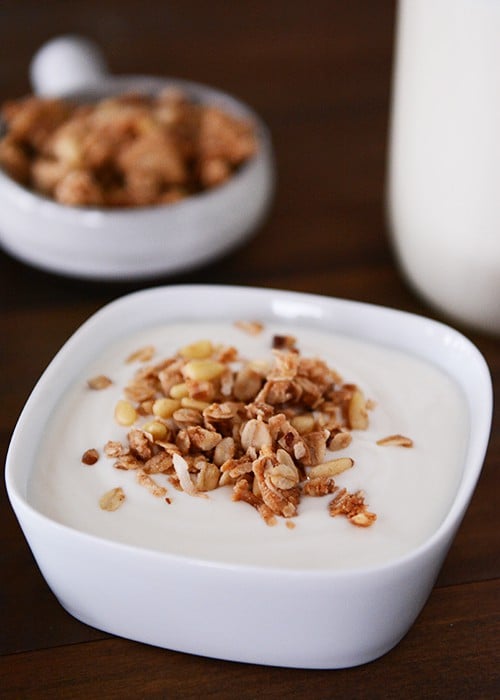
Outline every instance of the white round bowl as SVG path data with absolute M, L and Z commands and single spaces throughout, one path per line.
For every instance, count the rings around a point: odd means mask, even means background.
M 9 499 L 44 577 L 65 609 L 81 621 L 116 635 L 175 650 L 236 661 L 305 668 L 339 668 L 362 664 L 377 658 L 395 646 L 412 625 L 430 593 L 445 556 L 468 505 L 480 473 L 488 441 L 492 410 L 492 388 L 488 369 L 479 351 L 463 336 L 447 326 L 421 317 L 367 304 L 295 293 L 238 287 L 172 286 L 139 292 L 117 300 L 97 313 L 76 332 L 47 368 L 28 401 L 17 424 L 7 456 L 6 480 Z M 464 464 L 457 465 L 461 477 L 449 510 L 435 531 L 417 548 L 384 564 L 351 569 L 306 569 L 224 563 L 119 543 L 66 526 L 43 514 L 30 500 L 28 487 L 41 439 L 52 414 L 69 387 L 110 344 L 142 329 L 179 320 L 195 321 L 200 318 L 200 299 L 204 300 L 204 317 L 210 321 L 250 318 L 310 326 L 393 347 L 432 363 L 452 378 L 464 394 L 469 414 L 469 430 Z
M 86 100 L 98 99 L 130 91 L 153 94 L 167 87 L 179 88 L 194 100 L 217 105 L 229 113 L 248 119 L 255 125 L 258 139 L 258 152 L 225 183 L 174 204 L 127 209 L 82 208 L 65 206 L 30 191 L 17 183 L 0 170 L 0 243 L 8 253 L 24 262 L 51 272 L 92 280 L 140 279 L 192 269 L 219 257 L 251 236 L 264 221 L 272 202 L 275 181 L 273 153 L 268 130 L 257 115 L 247 106 L 229 95 L 208 86 L 176 79 L 142 76 L 112 76 L 106 73 L 96 48 L 79 39 L 61 38 L 42 48 L 32 63 L 32 81 L 39 94 Z

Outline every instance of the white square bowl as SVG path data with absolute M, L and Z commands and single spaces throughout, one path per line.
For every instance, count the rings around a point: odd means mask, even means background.
M 88 320 L 61 349 L 39 380 L 18 421 L 7 456 L 6 480 L 9 499 L 44 577 L 64 608 L 79 620 L 113 634 L 170 649 L 236 661 L 304 668 L 343 668 L 371 661 L 392 649 L 406 633 L 424 605 L 471 498 L 480 472 L 488 442 L 492 412 L 492 388 L 488 368 L 481 354 L 469 340 L 452 328 L 425 318 L 382 307 L 325 297 L 283 291 L 238 287 L 193 285 L 163 287 L 134 293 L 109 304 Z M 449 511 L 435 532 L 419 547 L 387 564 L 347 570 L 305 570 L 226 564 L 150 550 L 116 542 L 75 530 L 46 517 L 29 502 L 28 485 L 41 439 L 53 411 L 77 376 L 112 343 L 150 326 L 183 320 L 199 320 L 200 307 L 205 320 L 231 320 L 248 318 L 310 326 L 399 349 L 426 360 L 448 374 L 462 390 L 469 412 L 469 436 L 460 482 Z

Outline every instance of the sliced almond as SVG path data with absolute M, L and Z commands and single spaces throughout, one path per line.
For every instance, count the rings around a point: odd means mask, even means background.
M 353 392 L 348 407 L 348 422 L 351 429 L 360 430 L 364 430 L 368 428 L 368 414 L 365 397 L 360 389 L 356 387 Z
M 414 444 L 412 439 L 402 435 L 398 434 L 394 434 L 377 440 L 377 445 L 386 446 L 399 446 L 407 448 L 413 447 Z
M 99 503 L 101 509 L 107 511 L 116 511 L 122 504 L 125 499 L 125 493 L 121 487 L 117 487 L 108 491 L 100 498 Z

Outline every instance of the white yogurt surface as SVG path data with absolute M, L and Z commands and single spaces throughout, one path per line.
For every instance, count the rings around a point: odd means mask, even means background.
M 115 541 L 209 561 L 302 569 L 343 569 L 382 563 L 403 555 L 426 540 L 439 526 L 453 501 L 462 473 L 468 429 L 466 402 L 454 382 L 440 370 L 419 359 L 394 350 L 339 335 L 293 326 L 267 325 L 259 336 L 251 336 L 227 323 L 176 323 L 139 333 L 110 348 L 84 371 L 61 402 L 47 427 L 29 487 L 29 501 L 44 514 L 73 528 Z M 137 484 L 135 472 L 117 470 L 101 450 L 109 439 L 125 442 L 128 429 L 118 426 L 113 419 L 114 407 L 125 385 L 142 364 L 124 362 L 130 353 L 150 343 L 158 349 L 152 363 L 173 354 L 185 344 L 204 338 L 236 346 L 246 359 L 271 358 L 271 341 L 274 334 L 294 334 L 302 356 L 318 356 L 341 373 L 345 382 L 357 383 L 376 406 L 370 413 L 370 429 L 354 432 L 351 446 L 330 456 L 352 456 L 356 466 L 335 478 L 337 485 L 352 491 L 363 489 L 368 510 L 377 513 L 377 521 L 369 528 L 354 527 L 345 517 L 329 517 L 328 504 L 333 496 L 302 498 L 294 529 L 289 529 L 281 517 L 275 527 L 267 526 L 255 509 L 244 503 L 231 501 L 232 488 L 224 487 L 208 493 L 208 498 L 198 498 L 176 491 L 162 475 L 153 475 L 155 480 L 168 488 L 171 505 Z M 118 510 L 110 513 L 99 508 L 99 499 L 109 488 L 122 486 L 127 498 Z M 378 446 L 376 440 L 398 432 L 413 439 L 414 448 Z M 102 391 L 88 390 L 87 379 L 102 373 L 113 379 L 113 385 Z M 81 464 L 81 455 L 89 448 L 96 448 L 102 456 L 93 467 Z

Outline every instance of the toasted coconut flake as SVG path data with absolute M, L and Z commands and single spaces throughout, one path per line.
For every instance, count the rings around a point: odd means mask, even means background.
M 199 491 L 191 479 L 189 472 L 189 467 L 187 462 L 181 455 L 174 453 L 173 456 L 173 465 L 182 490 L 192 496 L 197 496 L 207 498 L 206 494 Z

